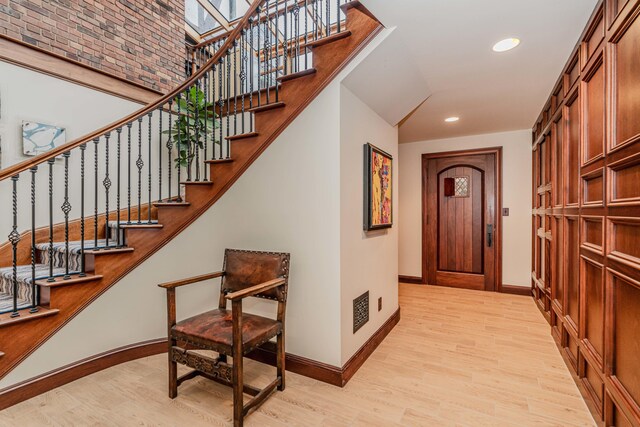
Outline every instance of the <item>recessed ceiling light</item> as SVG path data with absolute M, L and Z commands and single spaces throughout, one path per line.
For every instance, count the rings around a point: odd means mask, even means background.
M 453 116 L 454 117 L 449 117 L 445 119 L 445 122 L 450 123 L 456 122 L 459 121 L 459 117 Z
M 520 44 L 520 40 L 517 38 L 509 38 L 502 40 L 497 43 L 493 46 L 493 51 L 498 52 L 504 52 L 512 49 L 516 47 Z

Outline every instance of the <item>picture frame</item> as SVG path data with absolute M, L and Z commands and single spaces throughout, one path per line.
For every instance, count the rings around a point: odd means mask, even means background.
M 58 126 L 40 123 L 32 121 L 22 121 L 22 128 L 23 154 L 26 156 L 36 156 L 54 149 L 66 143 L 66 129 Z
M 390 228 L 393 226 L 393 158 L 390 154 L 367 142 L 364 147 L 364 230 L 367 231 Z

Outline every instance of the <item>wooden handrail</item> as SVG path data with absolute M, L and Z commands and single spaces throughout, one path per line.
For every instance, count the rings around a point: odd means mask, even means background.
M 52 150 L 4 169 L 0 171 L 0 181 L 4 180 L 17 175 L 73 149 L 78 147 L 119 128 L 159 108 L 190 87 L 208 72 L 212 65 L 216 63 L 232 46 L 234 41 L 241 35 L 241 31 L 248 23 L 250 18 L 265 0 L 254 0 L 249 9 L 238 26 L 236 26 L 224 44 L 207 63 L 207 64 L 194 74 L 182 84 L 169 93 L 163 96 L 156 101 L 125 117 L 118 121 L 113 123 L 75 140 L 60 146 Z

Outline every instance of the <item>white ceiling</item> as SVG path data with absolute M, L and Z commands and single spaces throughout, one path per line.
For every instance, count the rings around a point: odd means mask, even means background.
M 396 27 L 385 50 L 393 49 L 394 42 L 398 52 L 407 52 L 413 59 L 405 61 L 400 53 L 384 65 L 378 55 L 371 55 L 363 69 L 350 77 L 363 88 L 362 94 L 375 90 L 394 78 L 394 73 L 386 73 L 383 79 L 379 73 L 370 73 L 374 69 L 382 70 L 403 67 L 414 69 L 404 71 L 406 76 L 419 74 L 423 77 L 412 88 L 412 82 L 402 78 L 403 86 L 394 88 L 395 93 L 384 93 L 384 102 L 373 102 L 372 109 L 388 111 L 397 104 L 402 117 L 411 114 L 400 126 L 400 143 L 528 128 L 534 123 L 598 0 L 361 0 L 387 28 Z M 515 50 L 500 54 L 492 51 L 493 43 L 508 37 L 519 37 L 523 42 Z M 415 98 L 416 87 L 420 88 L 421 98 L 426 101 L 410 114 L 419 103 Z M 460 121 L 453 124 L 444 123 L 444 117 L 460 116 Z M 422 93 L 427 86 L 430 94 Z

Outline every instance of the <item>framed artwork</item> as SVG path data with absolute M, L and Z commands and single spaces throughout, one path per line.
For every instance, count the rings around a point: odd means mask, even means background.
M 29 156 L 35 156 L 49 151 L 66 143 L 66 136 L 64 128 L 34 122 L 22 121 L 23 148 L 23 154 Z
M 392 227 L 392 184 L 393 180 L 392 157 L 391 155 L 368 143 L 364 145 L 364 185 L 364 230 L 367 231 Z

